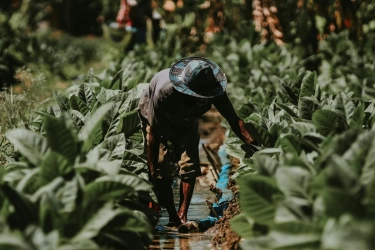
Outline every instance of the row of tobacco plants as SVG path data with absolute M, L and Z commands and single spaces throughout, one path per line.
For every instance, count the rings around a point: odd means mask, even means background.
M 152 229 L 156 222 L 158 214 L 147 206 L 149 202 L 157 200 L 145 170 L 147 168 L 143 155 L 142 137 L 138 128 L 137 104 L 142 91 L 148 84 L 139 84 L 129 88 L 124 69 L 113 77 L 101 80 L 89 71 L 86 82 L 70 89 L 66 93 L 54 92 L 55 104 L 42 111 L 37 111 L 37 117 L 25 128 L 20 128 L 8 131 L 5 135 L 7 140 L 14 145 L 15 151 L 10 154 L 4 154 L 8 163 L 0 169 L 0 197 L 1 203 L 0 224 L 0 249 L 58 249 L 62 250 L 79 249 L 143 249 L 152 241 Z M 108 88 L 102 87 L 99 82 L 103 85 L 109 84 Z
M 375 62 L 371 56 L 375 48 L 372 41 L 364 42 L 361 48 L 349 40 L 346 33 L 335 34 L 320 43 L 320 73 L 302 70 L 297 64 L 284 64 L 292 60 L 281 47 L 275 51 L 281 62 L 268 65 L 263 70 L 259 65 L 246 70 L 253 72 L 240 82 L 242 91 L 236 91 L 238 98 L 242 96 L 243 102 L 237 107 L 242 118 L 248 123 L 248 127 L 258 143 L 257 150 L 254 154 L 247 154 L 241 148 L 241 141 L 232 134 L 226 141 L 227 150 L 231 155 L 241 159 L 241 165 L 234 177 L 239 185 L 239 199 L 242 212 L 231 221 L 232 229 L 242 237 L 241 246 L 245 249 L 369 249 L 374 249 L 375 245 L 373 234 L 375 227 L 375 165 L 373 155 L 375 151 L 375 117 L 374 104 Z M 232 60 L 239 58 L 244 54 L 230 54 Z M 267 55 L 261 64 L 265 65 L 271 55 Z M 246 56 L 254 55 L 254 46 Z

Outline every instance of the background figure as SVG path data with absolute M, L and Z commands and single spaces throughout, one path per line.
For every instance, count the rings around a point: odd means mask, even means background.
M 132 24 L 129 13 L 130 13 L 130 6 L 127 0 L 121 0 L 120 7 L 116 19 L 117 23 L 118 21 L 119 27 L 129 26 L 132 26 Z
M 158 9 L 158 4 L 157 0 L 151 0 L 152 14 L 152 40 L 154 44 L 158 41 L 160 37 L 160 33 L 163 28 L 162 25 L 162 17 L 160 13 L 158 12 L 157 7 Z
M 132 0 L 121 0 L 120 9 L 116 20 L 119 24 L 124 26 L 128 25 L 133 27 L 135 29 L 135 33 L 133 35 L 129 45 L 126 49 L 126 51 L 132 50 L 136 44 L 142 44 L 146 43 L 147 21 L 148 19 L 152 19 L 152 13 L 151 0 L 140 0 L 136 1 Z

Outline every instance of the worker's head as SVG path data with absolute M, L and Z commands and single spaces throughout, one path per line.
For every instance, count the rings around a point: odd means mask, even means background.
M 173 65 L 170 71 L 170 79 L 172 83 L 176 90 L 182 93 L 192 96 L 202 98 L 211 98 L 216 97 L 224 93 L 226 88 L 227 80 L 223 72 L 218 65 L 207 59 L 198 57 L 189 57 L 183 59 L 179 61 Z

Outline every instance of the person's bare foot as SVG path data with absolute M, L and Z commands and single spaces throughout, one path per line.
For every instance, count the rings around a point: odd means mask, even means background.
M 176 227 L 178 228 L 182 223 L 180 219 L 181 218 L 176 217 L 178 218 L 171 218 L 170 216 L 169 221 L 165 226 L 166 227 Z
M 199 232 L 199 227 L 197 222 L 193 221 L 188 221 L 188 222 L 181 224 L 178 228 L 178 232 L 181 233 L 195 233 Z

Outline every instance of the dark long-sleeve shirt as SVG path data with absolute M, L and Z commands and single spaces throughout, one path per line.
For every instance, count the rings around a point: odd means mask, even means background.
M 231 124 L 237 124 L 240 119 L 237 115 L 226 93 L 225 93 L 218 97 L 207 99 L 207 103 L 203 105 L 199 105 L 194 102 L 187 102 L 184 94 L 175 90 L 169 78 L 169 73 L 170 69 L 165 69 L 156 74 L 151 81 L 148 88 L 144 92 L 139 103 L 139 109 L 142 116 L 147 119 L 150 125 L 163 136 L 170 139 L 170 136 L 177 137 L 183 137 L 185 129 L 187 129 L 194 124 L 199 117 L 211 109 L 211 105 L 214 105 L 224 118 Z

